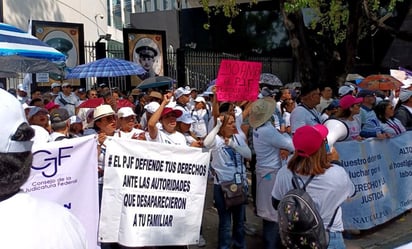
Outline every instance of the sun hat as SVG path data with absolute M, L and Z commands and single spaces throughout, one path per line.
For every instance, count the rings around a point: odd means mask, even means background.
M 161 100 L 163 99 L 163 97 L 161 93 L 157 91 L 151 91 L 149 95 L 151 97 L 157 98 Z
M 342 85 L 344 86 L 339 87 L 338 92 L 339 97 L 342 97 L 354 91 L 355 89 L 353 87 L 346 85 Z
M 340 99 L 339 102 L 339 106 L 343 109 L 347 109 L 356 104 L 362 103 L 363 99 L 363 97 L 355 98 L 354 96 L 350 95 L 346 95 Z
M 185 88 L 181 87 L 179 87 L 179 88 L 175 90 L 174 94 L 176 99 L 177 99 L 182 96 L 185 95 L 189 95 L 191 93 L 190 89 Z
M 179 118 L 178 117 L 176 121 L 181 122 L 187 124 L 192 124 L 194 121 L 191 116 L 190 114 L 183 114 L 185 115 L 181 115 Z
M 134 96 L 139 95 L 141 93 L 140 89 L 136 88 L 134 88 L 133 90 L 132 88 L 131 95 Z
M 253 103 L 251 109 L 249 116 L 249 124 L 254 128 L 256 128 L 262 125 L 267 121 L 268 121 L 275 111 L 276 105 L 276 103 L 274 99 L 270 98 L 262 98 Z
M 49 113 L 47 109 L 43 108 L 41 108 L 36 106 L 32 108 L 31 108 L 28 114 L 28 119 L 30 119 L 35 115 L 41 112 L 46 113 L 44 114 L 48 114 Z
M 412 98 L 412 92 L 411 90 L 401 89 L 399 96 L 399 100 L 402 102 L 406 102 L 411 96 Z
M 292 138 L 296 153 L 298 153 L 299 156 L 308 157 L 315 153 L 322 145 L 326 138 L 328 134 L 328 130 L 325 125 L 318 124 L 313 126 L 306 125 L 301 127 L 297 129 Z
M 64 82 L 61 86 L 63 87 L 70 86 L 72 85 L 68 82 Z
M 102 118 L 103 117 L 114 115 L 115 113 L 110 105 L 104 105 L 106 104 L 102 105 L 101 105 L 95 108 L 93 115 L 93 120 L 96 121 Z
M 12 138 L 20 125 L 27 122 L 21 103 L 12 95 L 6 91 L 0 88 L 0 119 L 8 122 L 3 122 L 0 129 L 0 153 L 15 153 L 31 151 L 33 141 L 16 141 Z
M 71 118 L 70 117 L 70 116 L 67 110 L 68 109 L 62 108 L 57 108 L 59 109 L 55 109 L 50 112 L 50 121 L 52 124 L 57 123 L 64 122 Z
M 165 107 L 162 112 L 161 115 L 161 117 L 163 117 L 168 114 L 172 112 L 174 112 L 176 116 L 176 118 L 178 118 L 184 113 L 181 110 L 175 109 L 169 107 Z
M 160 107 L 160 104 L 158 102 L 152 101 L 154 102 L 150 102 L 150 103 L 145 105 L 144 108 L 146 111 L 152 114 Z
M 130 107 L 123 107 L 118 110 L 117 114 L 119 118 L 123 118 L 131 116 L 136 116 L 136 115 L 132 108 Z
M 204 97 L 198 96 L 197 98 L 196 96 L 195 102 L 201 102 L 205 104 L 206 104 L 206 99 L 205 101 Z

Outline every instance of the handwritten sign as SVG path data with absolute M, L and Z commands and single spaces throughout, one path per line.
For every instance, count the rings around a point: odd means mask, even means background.
M 116 242 L 129 247 L 177 245 L 196 244 L 199 236 L 207 181 L 208 168 L 210 156 L 208 151 L 202 151 L 202 149 L 183 146 L 176 146 L 152 142 L 113 138 L 106 142 L 106 161 L 99 235 L 101 242 Z
M 243 101 L 245 100 L 252 101 L 256 100 L 259 92 L 259 80 L 262 68 L 262 63 L 258 62 L 254 62 L 231 60 L 222 60 L 219 70 L 216 84 L 217 90 L 217 97 L 218 101 Z

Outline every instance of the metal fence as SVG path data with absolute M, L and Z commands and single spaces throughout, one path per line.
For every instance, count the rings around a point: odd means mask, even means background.
M 190 49 L 185 49 L 178 52 L 168 50 L 166 56 L 168 76 L 190 86 L 201 90 L 205 90 L 210 82 L 216 78 L 218 73 L 220 63 L 222 59 L 240 59 L 248 61 L 262 62 L 262 72 L 276 74 L 283 83 L 293 82 L 293 62 L 291 58 L 277 58 L 265 56 L 245 56 L 240 53 L 234 54 L 229 54 L 220 52 L 202 51 L 197 51 Z M 116 46 L 111 45 L 106 49 L 106 57 L 124 58 L 124 50 L 122 45 Z M 94 43 L 85 43 L 85 63 L 96 60 L 96 51 Z M 123 90 L 131 90 L 126 88 L 126 77 L 117 77 L 113 78 L 109 78 L 112 87 L 117 87 Z M 86 87 L 90 88 L 96 84 L 96 78 L 86 79 Z M 177 64 L 183 61 L 183 66 Z M 183 55 L 183 59 L 177 57 Z M 179 69 L 184 72 L 178 72 Z

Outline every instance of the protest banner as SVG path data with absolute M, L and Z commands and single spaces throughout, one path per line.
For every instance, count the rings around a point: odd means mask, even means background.
M 199 237 L 204 203 L 210 154 L 208 151 L 197 148 L 126 139 L 109 138 L 106 142 L 105 170 L 99 234 L 100 242 L 117 242 L 122 245 L 129 247 L 195 244 Z
M 259 91 L 259 81 L 262 68 L 262 63 L 258 62 L 254 62 L 233 60 L 222 60 L 219 68 L 217 80 L 216 84 L 217 92 L 216 92 L 218 101 L 242 101 L 246 100 L 251 101 L 256 101 Z
M 74 215 L 78 218 L 85 228 L 88 241 L 88 248 L 100 248 L 97 244 L 98 218 L 99 211 L 98 206 L 97 162 L 97 142 L 93 135 L 80 138 L 68 139 L 55 142 L 37 144 L 35 143 L 32 149 L 33 157 L 32 167 L 30 176 L 26 183 L 21 187 L 23 191 L 37 197 L 55 202 L 65 207 Z
M 381 140 L 375 139 L 369 139 L 362 141 L 351 141 L 335 143 L 335 147 L 339 153 L 341 163 L 349 175 L 355 186 L 356 194 L 342 205 L 343 219 L 345 229 L 368 229 L 383 223 L 403 213 L 412 207 L 412 169 L 412 132 L 410 131 L 393 138 Z

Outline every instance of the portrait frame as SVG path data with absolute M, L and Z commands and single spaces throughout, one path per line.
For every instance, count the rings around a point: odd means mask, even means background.
M 136 49 L 142 46 L 148 46 L 153 48 L 158 52 L 154 59 L 154 62 L 152 66 L 156 76 L 164 76 L 168 74 L 167 67 L 166 37 L 166 32 L 157 30 L 144 30 L 140 29 L 124 28 L 123 31 L 123 35 L 124 49 L 125 59 L 140 64 L 138 60 L 139 56 L 136 51 Z M 137 76 L 131 76 L 127 78 L 127 85 L 133 88 L 140 84 L 144 79 L 144 77 L 141 78 Z
M 65 66 L 66 70 L 85 63 L 84 46 L 84 28 L 83 24 L 77 23 L 54 22 L 33 20 L 32 23 L 32 35 L 55 48 L 61 52 L 68 56 Z M 58 76 L 49 74 L 49 82 L 36 82 L 34 76 L 32 81 L 37 83 L 35 85 L 41 88 L 46 87 L 50 87 L 53 82 L 70 82 L 73 86 L 80 87 L 85 87 L 86 83 L 85 79 L 75 79 L 65 80 L 64 77 L 59 78 Z

